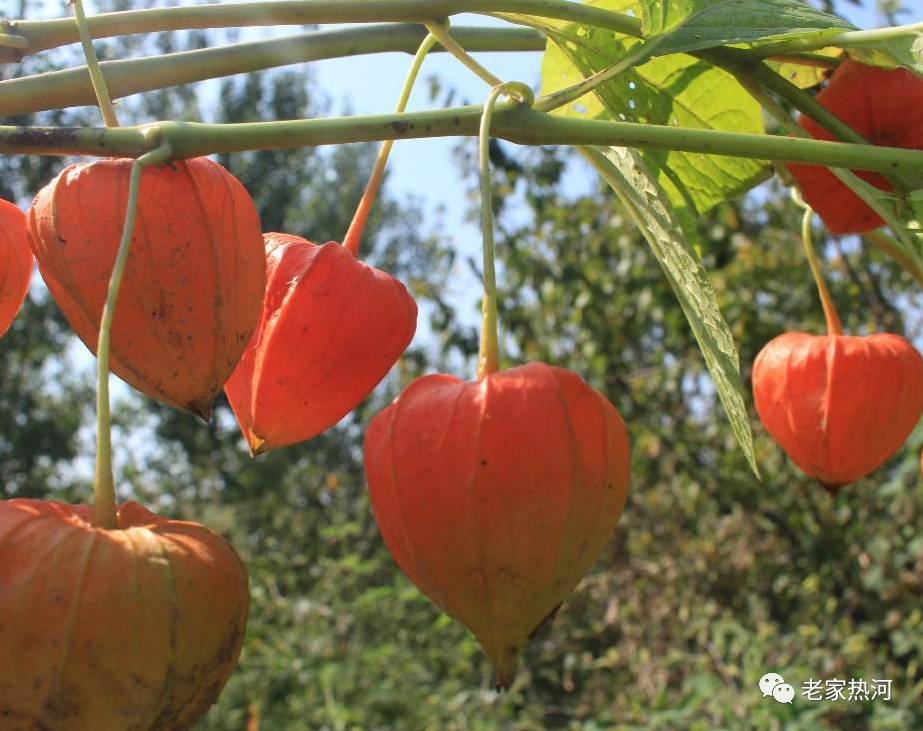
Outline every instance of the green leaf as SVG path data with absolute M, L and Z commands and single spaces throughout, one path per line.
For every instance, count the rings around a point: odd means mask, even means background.
M 848 48 L 849 55 L 857 60 L 873 65 L 887 67 L 904 66 L 923 78 L 923 32 L 915 35 L 910 35 L 882 40 L 873 45 Z
M 658 57 L 625 72 L 598 87 L 595 91 L 559 109 L 556 113 L 571 116 L 740 132 L 764 132 L 761 108 L 729 73 L 688 55 L 675 54 L 667 57 Z M 647 165 L 667 192 L 684 222 L 690 225 L 716 204 L 745 192 L 771 175 L 771 167 L 762 161 L 681 151 L 648 150 L 642 153 Z M 637 51 L 641 41 L 602 30 L 566 25 L 555 30 L 543 60 L 542 73 L 542 94 L 548 94 L 574 84 L 596 72 L 614 66 L 626 55 Z M 597 5 L 620 11 L 632 7 L 629 1 L 607 0 Z
M 694 249 L 688 242 L 663 190 L 649 172 L 637 151 L 626 148 L 582 147 L 580 151 L 600 173 L 616 194 L 649 243 L 680 303 L 698 343 L 734 433 L 754 474 L 759 477 L 750 425 L 742 391 L 738 356 L 729 327 L 723 317 L 707 273 Z
M 653 36 L 669 33 L 669 37 L 659 48 L 658 53 L 686 52 L 731 44 L 754 44 L 801 39 L 821 40 L 826 36 L 832 37 L 845 30 L 852 30 L 856 27 L 839 17 L 817 10 L 798 0 L 641 0 L 645 36 Z

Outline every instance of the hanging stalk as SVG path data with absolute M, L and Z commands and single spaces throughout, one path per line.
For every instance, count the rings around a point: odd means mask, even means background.
M 106 127 L 118 127 L 119 125 L 103 73 L 94 48 L 82 2 L 82 0 L 68 0 L 72 6 L 91 81 Z
M 343 241 L 344 245 L 358 258 L 362 234 L 377 195 L 394 140 L 385 140 L 380 148 L 371 175 Z M 437 40 L 432 34 L 428 34 L 417 50 L 406 77 L 394 112 L 399 114 L 405 111 L 411 93 L 427 54 L 436 45 Z
M 802 238 L 805 251 L 819 294 L 826 321 L 828 335 L 843 335 L 843 328 L 837 310 L 824 280 L 816 253 L 813 245 L 811 225 L 814 211 L 801 198 L 799 194 L 793 189 L 792 196 L 795 202 L 805 210 L 802 222 Z
M 497 290 L 495 266 L 495 249 L 493 231 L 493 218 L 489 156 L 490 126 L 499 96 L 504 94 L 512 98 L 524 100 L 523 103 L 532 104 L 534 100 L 530 87 L 518 82 L 505 82 L 492 87 L 484 106 L 479 131 L 479 165 L 481 208 L 480 218 L 483 244 L 483 287 L 481 336 L 476 379 L 481 380 L 488 375 L 499 370 L 499 352 Z
M 164 161 L 169 157 L 170 149 L 168 145 L 164 145 L 136 159 L 131 165 L 124 224 L 101 318 L 97 349 L 97 449 L 91 524 L 96 528 L 117 529 L 117 506 L 112 466 L 111 423 L 109 388 L 109 373 L 111 330 L 118 296 L 124 273 L 136 219 L 141 174 L 144 167 Z

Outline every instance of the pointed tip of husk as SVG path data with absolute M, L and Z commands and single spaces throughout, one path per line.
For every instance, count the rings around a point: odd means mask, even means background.
M 508 645 L 495 652 L 486 651 L 495 669 L 494 689 L 499 692 L 508 690 L 514 681 L 519 659 L 521 647 L 516 645 Z
M 819 481 L 820 484 L 831 498 L 832 499 L 836 497 L 842 488 L 846 486 L 845 484 L 829 484 L 822 481 Z
M 509 690 L 515 677 L 515 669 L 511 669 L 511 670 L 503 672 L 496 670 L 493 689 L 499 693 Z
M 213 413 L 213 401 L 207 402 L 193 401 L 186 404 L 186 409 L 201 419 L 206 423 L 210 423 Z
M 246 435 L 251 457 L 254 458 L 272 451 L 273 447 L 260 437 L 248 431 Z

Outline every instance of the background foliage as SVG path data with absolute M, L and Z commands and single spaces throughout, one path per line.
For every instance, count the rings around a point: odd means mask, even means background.
M 754 480 L 720 409 L 692 335 L 657 262 L 605 187 L 574 197 L 562 181 L 575 156 L 562 149 L 525 150 L 493 144 L 504 338 L 510 362 L 541 360 L 575 369 L 616 404 L 629 426 L 633 447 L 633 488 L 616 536 L 554 621 L 529 648 L 512 691 L 495 695 L 488 665 L 467 633 L 435 609 L 397 570 L 381 542 L 369 509 L 360 461 L 363 424 L 413 376 L 442 367 L 471 376 L 477 337 L 442 293 L 460 266 L 442 231 L 421 232 L 417 204 L 383 196 L 366 245 L 370 261 L 407 281 L 423 306 L 425 331 L 389 379 L 350 419 L 313 441 L 251 461 L 225 403 L 209 426 L 126 391 L 118 407 L 119 491 L 161 511 L 204 522 L 232 540 L 250 568 L 253 607 L 242 663 L 219 702 L 199 727 L 204 730 L 487 729 L 907 729 L 923 727 L 923 490 L 918 464 L 919 434 L 884 469 L 833 499 L 791 467 L 752 416 L 763 483 Z M 0 345 L 0 487 L 3 497 L 34 496 L 80 501 L 89 494 L 91 383 L 87 360 L 37 278 L 24 311 Z M 741 354 L 745 380 L 758 349 L 783 329 L 823 330 L 822 316 L 797 237 L 798 217 L 780 187 L 771 184 L 739 202 L 720 205 L 698 223 L 704 260 Z M 334 149 L 256 152 L 221 159 L 246 184 L 260 208 L 265 230 L 282 230 L 320 241 L 342 237 L 370 167 L 374 148 L 358 145 Z M 208 107 L 192 89 L 169 90 L 126 101 L 119 111 L 125 121 L 172 117 L 224 121 L 304 117 L 328 112 L 330 105 L 304 68 L 238 77 L 222 85 L 220 104 Z M 899 269 L 853 239 L 826 242 L 832 291 L 850 332 L 892 330 L 918 337 L 919 303 L 915 286 Z M 772 669 L 797 686 L 807 678 L 891 678 L 895 686 L 891 702 L 796 702 L 788 707 L 761 698 L 755 683 Z M 0 158 L 0 195 L 26 204 L 65 161 L 52 158 Z M 174 50 L 221 41 L 222 35 L 197 32 L 101 43 L 102 56 Z M 12 73 L 29 73 L 66 62 L 70 49 L 29 59 Z M 460 144 L 458 178 L 474 193 L 473 147 Z M 79 125 L 96 118 L 87 110 L 41 114 L 41 122 Z M 470 323 L 478 295 L 471 291 L 463 318 Z M 99 11 L 126 4 L 98 2 Z M 22 17 L 35 10 L 22 0 Z

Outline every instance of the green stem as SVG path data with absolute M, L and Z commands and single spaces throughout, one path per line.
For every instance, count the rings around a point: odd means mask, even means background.
M 567 0 L 277 0 L 264 2 L 220 3 L 187 7 L 166 8 L 98 14 L 89 20 L 89 27 L 95 38 L 174 30 L 295 24 L 299 25 L 333 23 L 414 22 L 443 19 L 456 14 L 471 12 L 487 14 L 497 12 L 521 13 L 563 20 L 587 26 L 602 28 L 641 37 L 641 21 L 635 17 Z M 28 49 L 15 49 L 19 56 L 77 42 L 79 37 L 72 21 L 60 19 L 39 21 L 7 21 L 3 28 L 28 40 Z M 0 54 L 0 62 L 16 60 L 12 53 L 8 58 Z
M 829 111 L 813 96 L 781 76 L 763 63 L 752 65 L 751 72 L 755 79 L 771 91 L 777 94 L 790 103 L 800 112 L 816 121 L 828 131 L 842 141 L 867 145 L 868 141 L 851 127 Z
M 68 0 L 72 6 L 83 49 L 92 86 L 105 123 L 107 127 L 118 127 L 119 123 L 115 113 L 105 80 L 93 45 L 84 10 L 82 0 Z
M 799 138 L 809 139 L 810 135 L 793 120 L 791 116 L 781 104 L 746 70 L 742 69 L 735 72 L 735 76 L 738 82 L 762 108 L 764 112 L 776 121 L 784 132 Z
M 480 217 L 483 242 L 483 289 L 481 337 L 476 379 L 480 380 L 499 370 L 499 359 L 497 289 L 495 267 L 495 249 L 493 231 L 493 212 L 489 152 L 492 121 L 499 96 L 503 94 L 530 104 L 534 102 L 529 86 L 516 82 L 500 83 L 492 88 L 484 105 L 479 127 L 479 158 L 481 213 Z
M 793 199 L 805 210 L 802 222 L 802 237 L 804 248 L 820 297 L 829 335 L 843 335 L 843 329 L 837 311 L 823 277 L 820 266 L 813 244 L 811 227 L 813 214 L 813 210 L 803 202 L 798 194 L 793 189 Z
M 923 33 L 923 22 L 877 29 L 845 31 L 833 37 L 825 36 L 811 37 L 781 42 L 757 48 L 752 50 L 753 55 L 763 57 L 818 50 L 828 47 L 837 47 L 845 49 L 870 45 L 877 45 L 887 41 L 910 36 L 915 36 Z
M 791 103 L 798 111 L 815 120 L 831 133 L 843 141 L 863 144 L 868 142 L 861 135 L 825 108 L 811 95 L 781 76 L 764 63 L 752 60 L 746 52 L 729 48 L 717 48 L 699 52 L 700 57 L 735 74 L 746 73 L 766 88 Z
M 141 173 L 145 166 L 162 162 L 169 157 L 169 145 L 163 145 L 135 160 L 131 165 L 124 224 L 101 318 L 97 350 L 97 451 L 91 524 L 96 527 L 112 530 L 118 527 L 116 498 L 112 466 L 111 425 L 109 390 L 109 372 L 111 329 L 135 224 Z
M 782 54 L 774 55 L 766 60 L 782 63 L 785 63 L 829 69 L 836 69 L 842 61 L 840 58 L 813 53 L 798 53 L 786 54 Z
M 880 229 L 864 233 L 863 237 L 870 243 L 907 270 L 919 285 L 923 286 L 923 268 L 920 263 L 906 253 L 900 243 Z
M 101 62 L 112 98 L 118 98 L 145 91 L 292 64 L 326 59 L 385 52 L 402 52 L 413 54 L 427 33 L 419 24 L 387 24 L 307 33 L 261 41 L 240 43 L 227 46 L 166 54 L 157 57 Z M 0 81 L 0 117 L 97 103 L 86 67 L 70 69 Z M 454 38 L 469 52 L 492 51 L 543 51 L 546 39 L 538 32 L 523 28 L 480 28 L 458 27 L 453 29 Z M 432 52 L 445 52 L 440 46 Z
M 464 49 L 451 35 L 447 27 L 439 23 L 428 22 L 424 24 L 431 35 L 438 40 L 443 47 L 484 82 L 491 86 L 496 86 L 502 83 L 501 79 L 488 70 L 468 54 Z
M 371 175 L 350 225 L 342 243 L 358 258 L 362 234 L 381 184 L 382 178 L 394 141 L 386 139 L 380 147 Z M 436 37 L 429 33 L 418 48 L 404 81 L 395 110 L 398 114 L 405 111 L 409 98 L 426 56 L 437 43 Z
M 5 34 L 0 28 L 0 49 L 10 49 L 13 55 L 17 61 L 21 59 L 23 55 L 21 52 L 28 48 L 29 42 L 25 37 L 13 34 Z
M 161 131 L 170 141 L 175 159 L 256 149 L 278 149 L 304 146 L 418 138 L 476 136 L 482 109 L 480 105 L 400 114 L 235 124 L 208 124 L 163 122 L 141 127 L 115 129 L 18 127 L 0 126 L 0 154 L 138 156 L 151 148 L 143 133 L 152 127 Z M 562 117 L 519 107 L 498 110 L 493 121 L 492 135 L 520 145 L 612 145 L 650 149 L 679 150 L 773 161 L 793 162 L 876 172 L 896 171 L 910 175 L 923 175 L 923 151 L 879 146 L 857 145 L 775 135 L 733 132 Z

